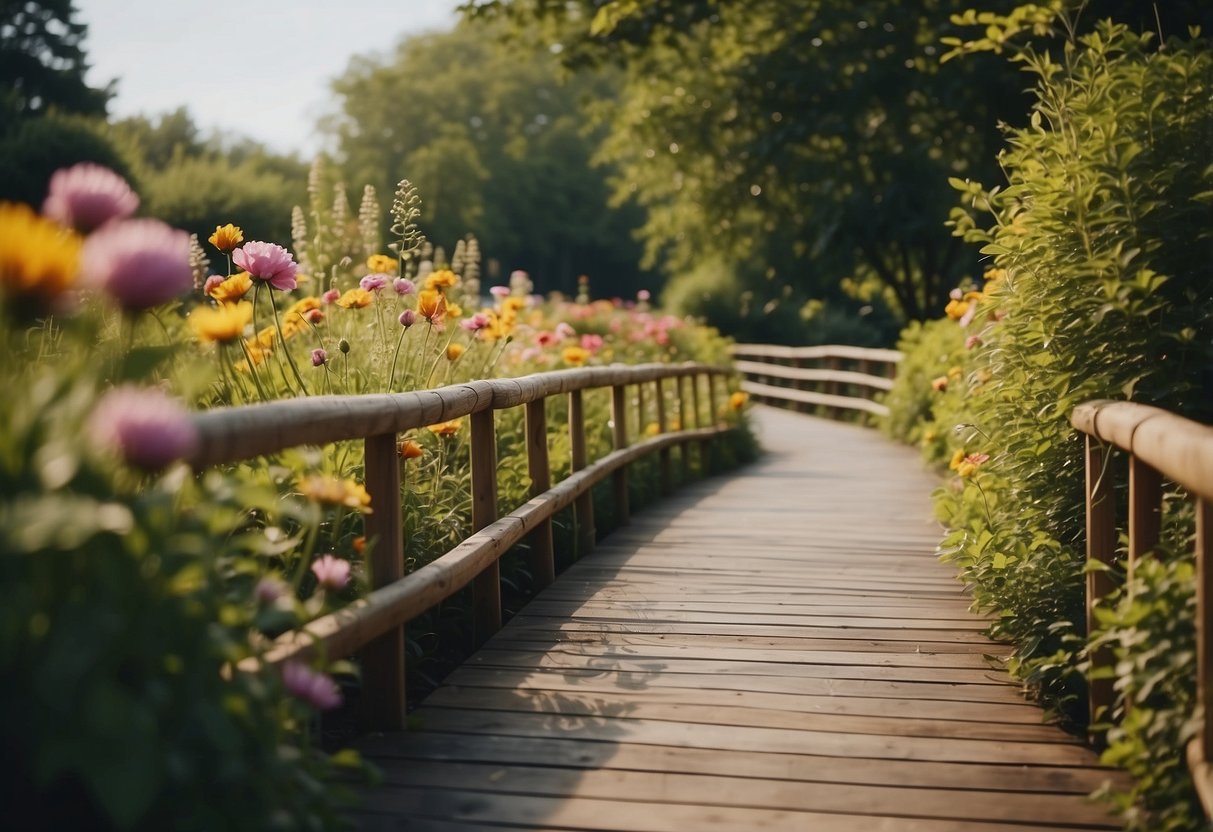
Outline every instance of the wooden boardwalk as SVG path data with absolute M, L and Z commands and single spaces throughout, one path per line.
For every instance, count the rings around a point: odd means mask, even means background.
M 809 830 L 824 832 L 991 832 L 995 830 L 1120 828 L 1085 796 L 1109 777 L 1086 747 L 1049 724 L 983 656 L 1006 651 L 985 639 L 952 572 L 932 555 L 940 530 L 931 518 L 929 494 L 937 484 L 910 449 L 893 445 L 874 431 L 764 408 L 755 409 L 767 456 L 733 476 L 704 481 L 641 513 L 551 586 L 436 691 L 416 714 L 421 731 L 366 737 L 361 749 L 383 770 L 386 782 L 367 797 L 357 818 L 364 830 L 458 830 L 499 829 L 671 831 L 732 830 Z

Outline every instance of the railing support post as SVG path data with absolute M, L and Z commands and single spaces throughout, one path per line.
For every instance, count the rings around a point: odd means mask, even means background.
M 471 449 L 472 532 L 479 531 L 497 520 L 496 444 L 494 425 L 494 410 L 488 408 L 471 414 Z M 473 621 L 474 639 L 477 646 L 483 643 L 500 629 L 502 623 L 499 561 L 495 560 L 473 580 Z
M 397 452 L 397 435 L 393 433 L 367 437 L 364 442 L 365 462 L 364 478 L 373 513 L 364 518 L 364 533 L 367 540 L 373 542 L 369 566 L 372 588 L 379 588 L 404 577 L 404 536 L 402 512 L 400 463 Z M 379 730 L 398 730 L 405 726 L 405 630 L 401 625 L 370 642 L 361 650 L 363 686 L 361 716 L 365 728 Z
M 1127 574 L 1131 595 L 1137 561 L 1148 554 L 1158 543 L 1161 530 L 1161 506 L 1162 484 L 1161 476 L 1155 469 L 1138 459 L 1136 455 L 1131 455 L 1129 469 L 1129 540 Z
M 1097 438 L 1087 435 L 1085 439 L 1086 520 L 1086 552 L 1088 563 L 1086 578 L 1086 623 L 1088 635 L 1097 630 L 1096 606 L 1115 588 L 1109 570 L 1114 563 L 1117 541 L 1110 475 L 1106 468 L 1107 454 Z M 1112 678 L 1091 678 L 1089 682 L 1089 706 L 1091 724 L 1107 717 L 1114 695 Z M 1112 666 L 1114 657 L 1106 647 L 1091 653 L 1091 676 L 1096 677 Z M 1092 731 L 1090 740 L 1098 746 L 1103 742 L 1103 733 Z
M 1195 548 L 1197 579 L 1196 633 L 1197 637 L 1197 705 L 1203 708 L 1204 720 L 1199 740 L 1202 760 L 1207 761 L 1213 758 L 1213 658 L 1213 638 L 1208 629 L 1210 605 L 1213 600 L 1213 571 L 1208 559 L 1213 553 L 1213 503 L 1199 497 L 1196 501 L 1196 533 Z
M 531 480 L 531 497 L 539 496 L 551 488 L 551 480 L 545 404 L 545 398 L 525 404 L 526 444 L 529 476 Z M 551 584 L 555 577 L 552 520 L 546 517 L 528 537 L 529 551 L 528 563 L 536 590 L 540 590 Z
M 612 389 L 611 416 L 613 427 L 613 446 L 615 450 L 621 450 L 627 447 L 626 385 L 614 385 Z M 615 507 L 616 507 L 616 524 L 620 526 L 629 525 L 630 519 L 627 470 L 625 466 L 614 472 L 612 476 Z
M 662 447 L 659 452 L 659 477 L 661 493 L 667 496 L 672 490 L 671 453 L 669 447 Z M 665 434 L 668 428 L 663 379 L 657 378 L 655 384 L 656 414 L 658 433 Z
M 689 412 L 688 397 L 686 393 L 686 386 L 688 379 L 685 375 L 676 378 L 679 420 L 679 430 L 686 430 L 689 426 Z M 681 483 L 689 482 L 691 475 L 690 454 L 691 450 L 689 443 L 684 442 L 680 444 Z
M 581 389 L 569 392 L 568 408 L 571 454 L 571 470 L 575 472 L 584 469 L 588 463 L 585 430 L 585 419 L 583 398 Z M 593 550 L 596 536 L 592 495 L 592 491 L 588 490 L 574 501 L 574 511 L 576 526 L 576 557 L 582 557 Z

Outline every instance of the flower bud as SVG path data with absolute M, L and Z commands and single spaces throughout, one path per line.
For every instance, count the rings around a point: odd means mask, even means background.
M 338 341 L 338 349 L 344 354 L 349 354 L 351 346 L 348 340 L 343 338 Z

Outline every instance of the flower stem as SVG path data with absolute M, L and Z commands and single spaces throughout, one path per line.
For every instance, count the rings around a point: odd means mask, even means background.
M 389 374 L 389 378 L 387 388 L 385 392 L 389 393 L 393 391 L 394 381 L 394 376 L 398 359 L 404 338 L 410 328 L 402 326 L 402 330 L 397 342 Z
M 269 287 L 271 306 L 278 336 L 284 353 L 296 380 L 303 395 L 309 395 L 306 385 L 301 375 L 294 359 L 287 345 L 283 331 L 280 322 L 277 308 L 274 299 L 274 289 L 271 283 Z

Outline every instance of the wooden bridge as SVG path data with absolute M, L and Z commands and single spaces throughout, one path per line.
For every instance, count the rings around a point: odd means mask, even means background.
M 385 778 L 365 795 L 354 819 L 365 830 L 788 830 L 977 832 L 1119 828 L 1088 795 L 1113 778 L 1085 743 L 1049 723 L 996 666 L 1006 648 L 990 642 L 951 570 L 933 557 L 940 530 L 932 518 L 929 493 L 939 484 L 914 453 L 861 426 L 759 406 L 753 413 L 766 452 L 760 462 L 726 477 L 701 480 L 628 521 L 628 465 L 647 454 L 659 455 L 662 486 L 670 480 L 671 450 L 703 449 L 730 428 L 716 422 L 719 369 L 694 365 L 582 369 L 415 393 L 283 403 L 201 415 L 200 466 L 295 446 L 365 438 L 367 487 L 375 499 L 366 534 L 379 541 L 371 568 L 377 587 L 368 598 L 282 638 L 258 662 L 278 663 L 324 651 L 331 658 L 357 653 L 363 666 L 365 716 L 378 729 L 360 742 Z M 1115 538 L 1101 453 L 1113 446 L 1131 453 L 1130 564 L 1156 541 L 1161 477 L 1185 484 L 1199 497 L 1198 562 L 1209 548 L 1213 431 L 1140 405 L 1089 405 L 1075 411 L 1074 426 L 1088 435 L 1090 557 L 1107 559 Z M 395 448 L 398 432 L 470 414 L 474 535 L 443 557 L 405 577 Z M 893 353 L 835 353 L 826 369 L 797 366 L 816 352 L 755 347 L 739 361 L 752 395 L 827 412 L 850 408 L 877 414 L 873 393 L 887 388 L 887 373 L 870 373 L 873 363 L 896 361 Z M 411 715 L 404 713 L 404 623 L 467 585 L 473 587 L 475 627 L 483 646 Z M 499 517 L 495 484 L 494 411 L 524 405 L 533 499 Z M 556 579 L 550 522 L 555 511 L 574 506 L 583 549 L 594 548 L 591 486 L 610 478 L 622 527 Z M 528 538 L 532 573 L 544 588 L 503 630 L 497 562 L 504 550 Z M 567 395 L 574 473 L 551 486 L 544 402 Z M 584 390 L 609 387 L 615 450 L 594 462 L 586 457 Z M 1209 725 L 1188 754 L 1202 797 L 1213 795 L 1207 750 L 1213 747 Z M 1211 676 L 1213 648 L 1202 623 L 1199 678 Z M 1201 565 L 1200 620 L 1213 586 Z M 1109 589 L 1098 574 L 1090 580 L 1093 601 Z M 1107 686 L 1094 685 L 1093 705 L 1107 704 Z M 657 435 L 636 439 L 652 415 Z M 1213 704 L 1213 693 L 1202 682 L 1199 701 Z

